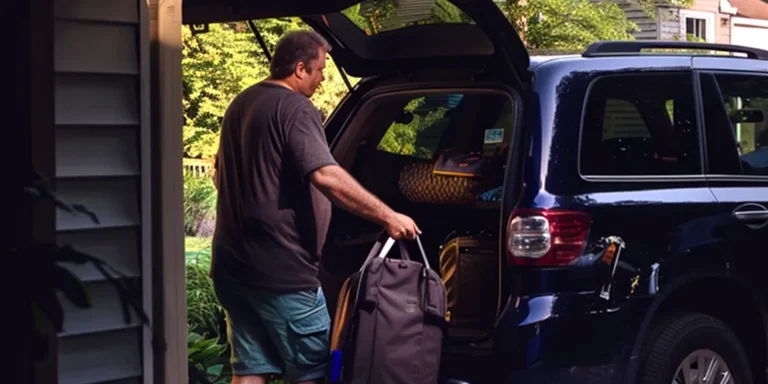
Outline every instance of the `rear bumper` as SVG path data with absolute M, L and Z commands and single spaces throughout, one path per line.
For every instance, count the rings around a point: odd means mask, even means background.
M 643 320 L 650 304 L 651 299 L 635 298 L 624 301 L 621 305 L 611 306 L 594 292 L 576 294 L 549 294 L 523 298 L 508 305 L 501 317 L 494 342 L 495 349 L 494 353 L 499 367 L 499 381 L 513 383 L 556 382 L 581 383 L 621 383 Z
M 642 321 L 647 310 L 650 300 L 639 298 L 626 301 L 619 307 L 610 308 L 594 293 L 579 294 L 547 294 L 510 300 L 500 319 L 494 335 L 492 351 L 480 361 L 487 363 L 482 369 L 465 370 L 458 378 L 470 383 L 504 383 L 517 384 L 540 383 L 622 383 Z
M 579 366 L 555 368 L 532 368 L 512 373 L 506 377 L 505 383 L 536 383 L 559 384 L 588 384 L 619 383 L 624 371 L 624 365 L 610 364 L 595 366 Z

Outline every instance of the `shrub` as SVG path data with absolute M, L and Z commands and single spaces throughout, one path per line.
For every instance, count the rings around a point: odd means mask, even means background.
M 209 382 L 215 384 L 227 384 L 231 379 L 231 374 L 224 369 L 228 366 L 226 354 L 228 345 L 220 343 L 218 339 L 214 337 L 205 337 L 191 331 L 188 335 L 188 358 L 190 366 L 195 368 L 197 372 L 190 372 L 190 383 L 197 383 L 203 380 L 197 380 L 200 376 Z
M 209 276 L 210 256 L 210 248 L 195 255 L 187 255 L 186 268 L 187 311 L 189 331 L 197 333 L 207 337 L 218 337 L 225 334 L 225 317 L 224 312 L 215 294 L 212 280 Z
M 187 235 L 208 237 L 212 235 L 215 222 L 216 204 L 216 190 L 211 177 L 196 177 L 188 173 L 184 177 L 184 210 L 185 232 Z

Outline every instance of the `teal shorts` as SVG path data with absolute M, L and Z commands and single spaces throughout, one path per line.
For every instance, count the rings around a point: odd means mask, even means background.
M 330 320 L 323 291 L 320 287 L 310 290 L 291 292 L 276 292 L 257 289 L 240 284 L 223 276 L 215 276 L 214 286 L 217 297 L 225 311 L 227 320 L 227 338 L 232 350 L 230 360 L 234 376 L 273 374 L 279 375 L 289 382 L 321 380 L 326 377 L 330 357 L 329 344 Z

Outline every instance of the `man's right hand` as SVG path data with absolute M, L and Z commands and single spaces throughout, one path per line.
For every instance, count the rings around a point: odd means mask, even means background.
M 396 240 L 405 239 L 413 240 L 422 233 L 414 221 L 408 216 L 398 213 L 394 213 L 391 218 L 386 221 L 386 230 L 390 237 Z

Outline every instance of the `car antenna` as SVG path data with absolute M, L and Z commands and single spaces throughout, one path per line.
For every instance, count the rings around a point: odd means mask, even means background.
M 268 62 L 271 62 L 272 56 L 262 36 L 256 27 L 252 20 L 248 20 L 247 23 L 249 27 L 252 31 L 263 52 L 266 57 Z

